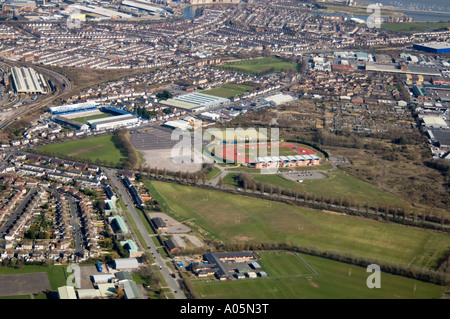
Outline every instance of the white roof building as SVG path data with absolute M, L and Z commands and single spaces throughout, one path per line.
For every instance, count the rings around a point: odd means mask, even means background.
M 274 95 L 268 97 L 264 99 L 267 102 L 274 103 L 275 105 L 279 105 L 285 103 L 293 101 L 294 99 L 291 95 L 285 94 L 280 94 L 282 93 Z
M 124 258 L 120 259 L 115 259 L 114 262 L 114 268 L 118 270 L 133 269 L 137 269 L 139 266 L 138 260 L 135 258 Z
M 425 115 L 427 116 L 422 116 L 422 120 L 424 125 L 429 128 L 448 128 L 448 125 L 442 117 L 437 116 Z
M 70 286 L 63 286 L 58 288 L 58 293 L 59 299 L 77 299 L 77 298 L 74 287 Z

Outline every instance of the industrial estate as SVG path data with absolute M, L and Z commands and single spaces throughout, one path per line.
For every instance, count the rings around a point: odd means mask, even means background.
M 9 0 L 1 2 L 0 47 L 0 299 L 55 299 L 447 299 L 450 295 L 450 110 L 450 22 L 417 22 L 400 8 L 381 4 L 381 26 L 373 29 L 367 21 L 369 4 L 360 1 L 238 0 L 208 1 L 133 0 L 113 1 L 37 1 Z M 375 264 L 381 271 L 382 288 L 370 286 L 368 269 Z

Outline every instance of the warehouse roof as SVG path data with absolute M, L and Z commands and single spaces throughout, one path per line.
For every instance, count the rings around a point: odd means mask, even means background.
M 138 260 L 135 258 L 124 258 L 120 259 L 115 259 L 114 261 L 114 265 L 116 269 L 127 269 L 138 268 L 139 266 Z

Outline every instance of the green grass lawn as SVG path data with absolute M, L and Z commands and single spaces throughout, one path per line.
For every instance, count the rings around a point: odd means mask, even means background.
M 237 95 L 241 95 L 252 90 L 253 88 L 252 86 L 240 84 L 233 84 L 229 83 L 231 84 L 225 84 L 224 86 L 215 88 L 208 90 L 201 91 L 201 93 L 217 96 L 225 98 L 231 98 Z
M 97 159 L 102 162 L 113 163 L 117 165 L 121 163 L 121 161 L 126 160 L 126 154 L 117 145 L 114 140 L 114 135 L 103 135 L 94 137 L 61 143 L 45 145 L 37 148 L 37 152 L 49 152 L 50 154 L 64 158 L 74 158 L 82 160 L 88 159 L 95 163 Z
M 89 116 L 75 118 L 71 119 L 77 122 L 85 124 L 90 120 L 98 119 L 103 118 L 109 117 L 112 115 L 105 113 L 99 113 L 101 114 L 97 114 Z
M 344 172 L 338 170 L 327 173 L 328 177 L 320 179 L 303 179 L 302 183 L 286 179 L 280 175 L 250 175 L 254 180 L 268 184 L 296 190 L 299 194 L 308 193 L 314 193 L 317 199 L 320 199 L 322 195 L 326 199 L 332 198 L 337 200 L 340 198 L 344 199 L 348 198 L 359 203 L 361 207 L 366 203 L 374 207 L 376 204 L 381 205 L 400 206 L 405 205 L 409 206 L 409 204 L 399 197 L 390 193 L 386 192 L 381 189 Z
M 221 172 L 221 170 L 219 168 L 215 167 L 206 175 L 206 179 L 209 180 L 211 180 L 218 176 Z
M 237 195 L 168 183 L 152 181 L 146 181 L 151 193 L 160 204 L 163 211 L 180 221 L 189 220 L 204 231 L 203 235 L 208 238 L 230 242 L 280 243 L 281 242 L 324 250 L 333 250 L 366 258 L 373 258 L 398 263 L 410 263 L 425 268 L 433 269 L 439 260 L 450 247 L 450 236 L 437 232 L 394 224 L 314 210 L 282 203 Z
M 263 269 L 268 273 L 269 277 L 228 281 L 208 280 L 191 280 L 195 290 L 203 299 L 329 299 L 439 299 L 444 291 L 443 287 L 407 278 L 384 273 L 380 275 L 381 288 L 368 288 L 366 284 L 367 278 L 370 274 L 363 268 L 318 257 L 299 254 L 304 261 L 317 272 L 318 276 L 308 276 L 305 267 L 295 256 L 284 253 L 266 252 L 261 252 L 259 262 Z M 270 275 L 274 270 L 278 273 L 276 277 Z
M 409 33 L 421 32 L 445 29 L 446 28 L 450 27 L 450 22 L 413 22 L 411 23 L 382 23 L 381 28 L 386 30 L 402 32 Z
M 298 71 L 299 65 L 295 63 L 289 62 L 279 58 L 273 57 L 263 58 L 247 60 L 233 62 L 218 66 L 216 67 L 218 68 L 229 71 L 252 75 L 262 75 L 272 73 L 287 72 L 294 73 Z

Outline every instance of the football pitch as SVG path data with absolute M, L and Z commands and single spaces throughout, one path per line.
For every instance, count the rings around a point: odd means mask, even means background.
M 246 60 L 239 61 L 235 62 L 227 63 L 223 65 L 217 66 L 217 68 L 233 72 L 238 72 L 243 74 L 254 75 L 263 75 L 271 73 L 275 73 L 286 72 L 294 73 L 298 71 L 299 67 L 298 63 L 294 63 L 275 57 L 269 57 L 267 58 L 262 58 Z
M 118 165 L 122 161 L 126 159 L 126 155 L 124 153 L 117 145 L 114 140 L 114 135 L 103 135 L 94 137 L 82 139 L 66 142 L 46 145 L 36 148 L 37 152 L 46 153 L 63 158 L 81 160 L 88 160 L 94 163 L 98 160 L 110 164 Z
M 267 251 L 257 253 L 261 259 L 257 261 L 261 266 L 263 271 L 267 271 L 268 277 L 225 281 L 197 279 L 191 281 L 196 292 L 204 299 L 312 299 L 425 299 L 440 298 L 444 290 L 443 287 L 407 278 L 380 272 L 380 288 L 369 288 L 366 283 L 369 275 L 365 268 L 338 262 L 319 257 L 302 254 L 295 254 L 288 252 Z M 311 273 L 311 268 L 317 273 Z
M 438 261 L 450 247 L 450 239 L 447 234 L 383 222 L 294 206 L 288 204 L 193 187 L 154 181 L 146 181 L 146 185 L 152 195 L 159 203 L 163 211 L 181 222 L 189 220 L 189 225 L 201 229 L 202 235 L 209 239 L 223 241 L 227 243 L 237 242 L 254 243 L 287 243 L 304 247 L 313 247 L 322 251 L 336 251 L 342 254 L 347 254 L 402 264 L 410 264 L 427 269 L 434 269 Z

